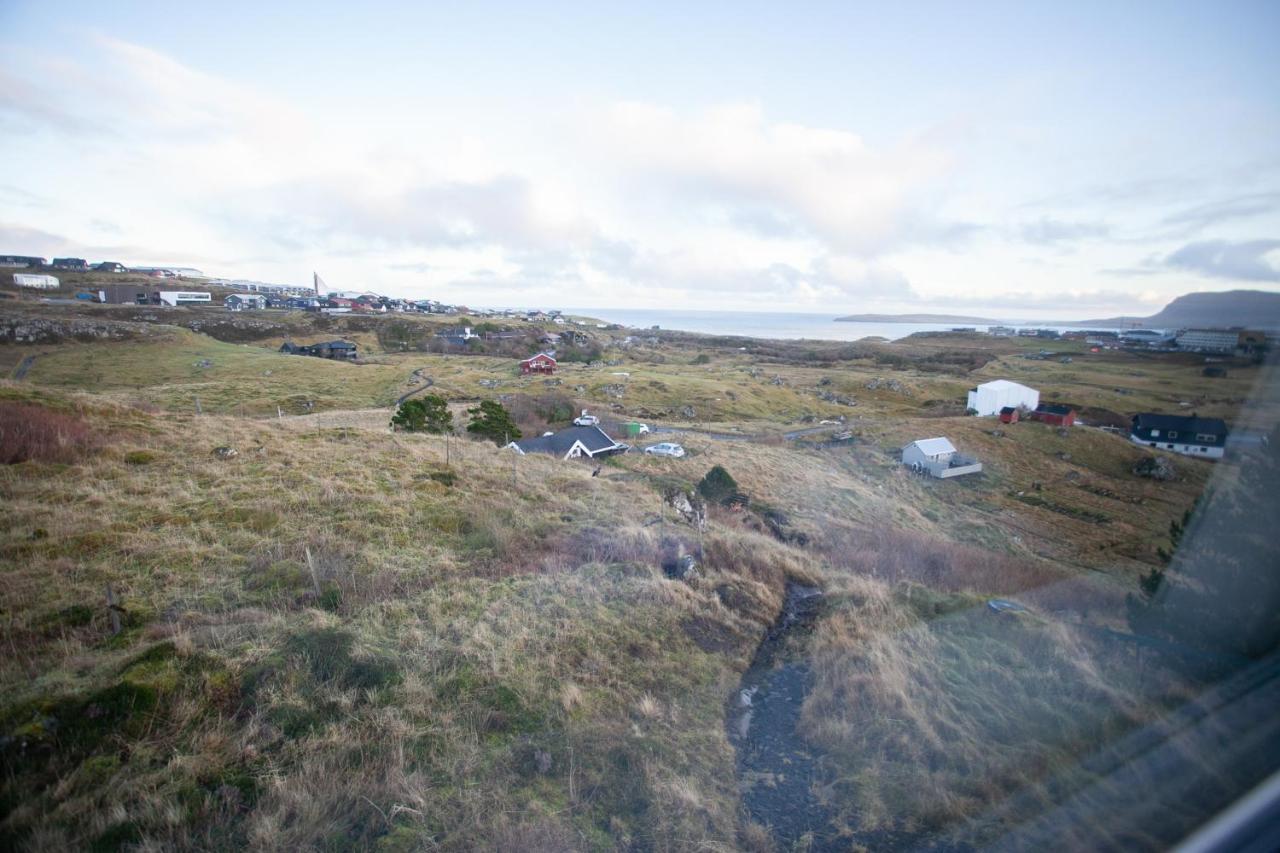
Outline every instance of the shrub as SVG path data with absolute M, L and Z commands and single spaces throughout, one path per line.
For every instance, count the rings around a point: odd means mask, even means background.
M 134 450 L 126 453 L 123 460 L 130 465 L 148 465 L 156 459 L 155 454 L 146 450 Z
M 97 445 L 97 438 L 86 421 L 75 415 L 57 411 L 35 404 L 0 401 L 0 464 L 13 464 L 29 461 L 52 463 L 69 463 Z
M 705 365 L 710 363 L 711 359 L 709 355 L 705 353 L 700 353 L 690 362 L 694 365 Z
M 738 485 L 732 476 L 720 465 L 714 465 L 698 484 L 697 489 L 700 494 L 710 502 L 720 502 L 738 492 Z

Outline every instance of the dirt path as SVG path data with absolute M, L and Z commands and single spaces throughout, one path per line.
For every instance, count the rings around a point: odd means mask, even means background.
M 434 380 L 429 377 L 423 377 L 422 372 L 427 368 L 419 368 L 411 371 L 411 376 L 424 380 L 424 384 L 405 393 L 396 400 L 394 405 L 398 406 L 406 400 L 426 390 L 434 385 Z
M 811 672 L 805 659 L 796 657 L 792 637 L 799 639 L 813 628 L 825 599 L 818 588 L 789 584 L 782 614 L 762 642 L 726 712 L 728 734 L 737 752 L 737 767 L 745 809 L 754 821 L 770 828 L 781 849 L 790 849 L 811 833 L 808 851 L 839 849 L 827 835 L 830 817 L 812 793 L 819 759 L 797 731 L 803 701 L 811 685 Z
M 33 354 L 25 357 L 15 368 L 11 376 L 13 380 L 18 381 L 23 380 L 36 359 L 43 354 Z
M 690 434 L 722 441 L 754 441 L 775 438 L 778 434 L 760 433 L 731 433 L 712 431 L 689 427 L 681 427 L 665 425 L 653 425 L 650 431 L 655 434 L 670 434 L 675 435 Z M 828 432 L 839 432 L 841 427 L 830 425 L 810 427 L 780 433 L 781 438 L 788 441 L 792 441 L 805 436 Z

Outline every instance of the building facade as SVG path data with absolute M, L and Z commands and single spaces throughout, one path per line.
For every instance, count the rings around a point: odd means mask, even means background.
M 1229 431 L 1222 419 L 1169 415 L 1154 413 L 1141 413 L 1133 416 L 1130 437 L 1135 444 L 1202 458 L 1221 459 L 1225 454 L 1225 447 Z

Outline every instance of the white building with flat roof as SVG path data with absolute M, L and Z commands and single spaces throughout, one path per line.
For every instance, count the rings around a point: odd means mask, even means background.
M 34 289 L 57 289 L 59 286 L 59 279 L 51 275 L 35 274 L 14 274 L 13 277 L 14 284 L 18 287 Z

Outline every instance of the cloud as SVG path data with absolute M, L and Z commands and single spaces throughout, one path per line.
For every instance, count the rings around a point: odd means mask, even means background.
M 951 168 L 951 156 L 931 141 L 909 138 L 887 148 L 874 148 L 853 132 L 782 122 L 769 122 L 758 104 L 727 104 L 690 117 L 650 104 L 629 102 L 616 105 L 609 116 L 610 145 L 624 167 L 635 172 L 648 192 L 655 186 L 672 194 L 672 210 L 737 211 L 732 218 L 759 226 L 761 212 L 767 212 L 766 226 L 777 232 L 779 223 L 801 227 L 839 252 L 870 256 L 918 238 L 934 239 L 950 232 L 945 228 L 932 228 L 926 200 L 934 183 Z
M 73 135 L 80 135 L 99 130 L 99 126 L 72 110 L 64 108 L 55 92 L 43 86 L 36 85 L 28 79 L 9 73 L 0 67 L 0 119 L 5 127 L 15 131 L 27 131 L 46 128 Z
M 1230 221 L 1255 217 L 1266 214 L 1280 212 L 1280 192 L 1261 192 L 1243 195 L 1232 198 L 1197 205 L 1167 216 L 1161 221 L 1166 225 L 1181 226 L 1192 232 Z
M 1101 222 L 1064 221 L 1042 216 L 1038 221 L 1025 223 L 1019 229 L 1020 236 L 1027 242 L 1039 245 L 1053 245 L 1065 242 L 1077 242 L 1083 240 L 1109 237 L 1112 229 L 1108 224 Z
M 1280 249 L 1280 240 L 1272 239 L 1235 242 L 1224 240 L 1209 240 L 1190 243 L 1173 252 L 1163 259 L 1163 266 L 1196 273 L 1206 277 L 1255 282 L 1280 282 L 1280 269 L 1268 256 Z

